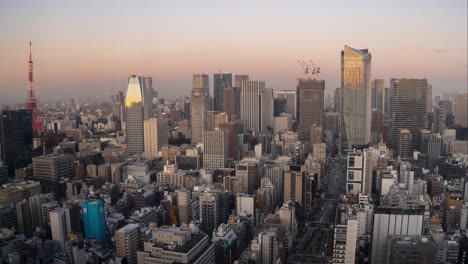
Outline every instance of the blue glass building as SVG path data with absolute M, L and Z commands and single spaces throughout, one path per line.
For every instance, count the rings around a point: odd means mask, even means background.
M 82 215 L 84 226 L 84 233 L 86 239 L 95 239 L 103 243 L 106 243 L 106 228 L 104 208 L 104 204 L 102 200 L 96 199 L 90 199 L 82 203 Z

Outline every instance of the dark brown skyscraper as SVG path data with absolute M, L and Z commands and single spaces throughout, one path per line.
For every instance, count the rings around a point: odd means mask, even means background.
M 309 141 L 310 135 L 310 129 L 314 124 L 317 126 L 323 126 L 324 101 L 324 97 L 325 81 L 309 77 L 302 78 L 297 78 L 297 119 L 299 122 L 299 129 L 298 134 L 299 140 L 304 141 Z

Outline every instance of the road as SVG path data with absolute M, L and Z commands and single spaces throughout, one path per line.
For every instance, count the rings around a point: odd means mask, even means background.
M 301 226 L 300 231 L 303 235 L 298 242 L 295 254 L 288 261 L 288 263 L 327 263 L 327 255 L 331 255 L 330 247 L 332 243 L 333 227 L 336 209 L 340 196 L 344 189 L 344 163 L 342 159 L 336 158 L 331 161 L 330 166 L 329 173 L 326 178 L 325 186 L 322 191 L 322 198 L 319 203 L 312 213 Z

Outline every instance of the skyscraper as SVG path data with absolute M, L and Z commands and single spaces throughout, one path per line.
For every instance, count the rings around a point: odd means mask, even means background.
M 219 208 L 220 206 L 218 196 L 215 192 L 204 192 L 200 194 L 199 199 L 200 218 L 201 224 L 201 229 L 207 234 L 211 235 L 212 233 L 220 223 L 219 218 Z
M 310 130 L 313 125 L 322 127 L 323 123 L 324 103 L 324 97 L 325 81 L 309 77 L 302 78 L 298 78 L 296 82 L 297 90 L 297 119 L 299 123 L 298 135 L 299 141 L 309 141 L 311 135 Z
M 236 87 L 240 88 L 241 86 L 242 81 L 249 81 L 249 75 L 235 75 L 235 87 Z
M 144 105 L 144 94 L 145 88 L 144 78 L 135 75 L 131 75 L 128 80 L 128 86 L 125 101 L 126 116 L 125 131 L 126 142 L 128 147 L 128 154 L 131 155 L 136 154 L 140 154 L 144 152 L 144 120 L 145 112 Z
M 106 226 L 105 219 L 104 204 L 102 200 L 96 199 L 89 199 L 82 203 L 82 215 L 84 226 L 84 233 L 86 239 L 96 239 L 102 243 L 106 243 Z
M 285 112 L 290 114 L 294 117 L 292 118 L 296 118 L 297 110 L 297 106 L 296 91 L 292 90 L 278 90 L 280 91 L 276 91 L 276 98 L 280 98 L 285 99 Z
M 228 139 L 229 132 L 224 130 L 218 130 L 214 131 L 205 131 L 204 135 L 203 162 L 203 166 L 208 173 L 213 173 L 215 169 L 224 168 L 227 162 L 229 152 L 228 151 L 229 148 Z
M 463 127 L 468 127 L 468 93 L 460 93 L 462 94 L 457 94 L 454 98 L 454 123 Z
M 206 91 L 202 88 L 198 88 L 194 87 L 191 94 L 190 104 L 191 132 L 192 137 L 191 140 L 192 144 L 203 143 L 203 134 L 207 126 L 207 110 L 209 109 L 207 103 L 207 96 Z
M 168 145 L 168 136 L 169 132 L 168 123 L 168 119 L 162 118 L 152 118 L 144 120 L 144 145 L 146 158 L 154 158 L 158 157 L 158 151 L 160 151 L 162 146 Z
M 367 49 L 360 50 L 345 46 L 341 54 L 341 149 L 350 149 L 354 145 L 360 145 L 370 143 L 371 121 L 371 55 Z
M 207 111 L 212 110 L 212 99 L 210 94 L 209 85 L 209 76 L 206 74 L 194 74 L 193 77 L 193 89 L 201 89 L 203 92 L 205 96 L 206 104 L 206 109 Z
M 230 73 L 217 73 L 219 74 L 214 74 L 214 84 L 213 88 L 214 92 L 214 108 L 212 108 L 216 111 L 223 111 L 223 107 L 224 89 L 227 87 L 232 87 L 232 74 Z
M 382 79 L 374 79 L 372 82 L 372 101 L 371 106 L 373 109 L 377 109 L 384 113 L 385 109 L 385 100 L 386 102 L 385 95 L 384 80 Z
M 12 111 L 4 110 L 0 116 L 0 158 L 6 166 L 8 171 L 8 175 L 11 177 L 15 176 L 15 169 L 23 168 L 31 163 L 33 130 L 32 118 L 32 114 L 31 110 L 24 110 Z
M 262 131 L 266 131 L 268 127 L 272 127 L 273 117 L 273 94 L 272 89 L 265 87 L 265 81 L 242 81 L 241 86 L 241 101 L 240 118 L 244 121 L 246 131 L 251 129 L 257 132 Z
M 426 79 L 391 79 L 391 89 L 392 93 L 391 98 L 391 119 L 392 123 L 391 134 L 391 141 L 389 145 L 394 148 L 396 147 L 398 141 L 399 131 L 400 128 L 405 128 L 411 131 L 412 135 L 412 148 L 416 150 L 419 140 L 419 129 L 423 129 L 427 128 L 427 90 L 428 84 Z
M 411 158 L 412 150 L 412 134 L 410 130 L 402 128 L 403 129 L 399 129 L 399 132 L 397 148 L 398 155 L 402 158 Z
M 143 83 L 144 85 L 142 90 L 143 94 L 142 93 L 143 98 L 144 114 L 144 118 L 148 118 L 151 116 L 152 112 L 152 108 L 153 102 L 152 104 L 154 92 L 152 84 L 152 78 L 150 77 L 142 77 L 143 79 Z

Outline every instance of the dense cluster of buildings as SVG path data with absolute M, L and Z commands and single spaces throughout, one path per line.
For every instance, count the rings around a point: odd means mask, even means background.
M 41 106 L 41 121 L 48 132 L 33 130 L 32 112 L 28 110 L 3 110 L 0 119 L 0 257 L 4 263 L 139 263 L 235 263 L 242 264 L 309 263 L 367 263 L 466 263 L 468 255 L 468 173 L 468 138 L 467 93 L 432 98 L 432 88 L 427 79 L 391 79 L 387 88 L 383 79 L 371 79 L 371 52 L 345 46 L 341 54 L 341 87 L 335 90 L 333 98 L 325 97 L 325 81 L 319 80 L 315 71 L 297 79 L 295 90 L 273 90 L 262 80 L 251 80 L 248 75 L 214 73 L 212 93 L 208 74 L 193 74 L 193 88 L 189 96 L 172 100 L 159 98 L 151 77 L 129 76 L 126 91 L 117 93 L 111 103 L 70 103 Z M 316 256 L 306 250 L 300 257 L 296 249 L 315 214 L 323 210 L 319 205 L 325 196 L 332 158 L 344 163 L 343 182 L 329 222 L 320 224 L 332 230 L 327 251 Z

